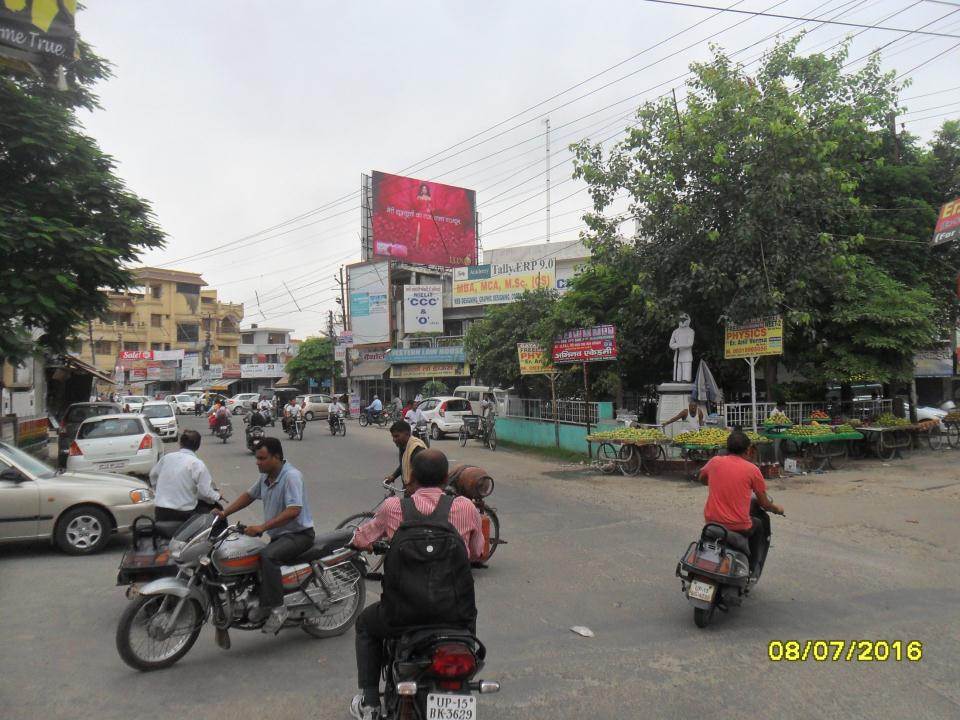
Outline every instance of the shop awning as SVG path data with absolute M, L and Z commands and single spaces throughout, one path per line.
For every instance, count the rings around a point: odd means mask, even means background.
M 366 360 L 358 363 L 351 368 L 350 376 L 352 379 L 365 380 L 382 379 L 384 374 L 390 367 L 386 361 L 382 360 Z
M 212 380 L 207 386 L 207 389 L 214 391 L 221 392 L 228 391 L 233 384 L 239 382 L 239 379 L 221 379 Z
M 77 357 L 72 355 L 65 355 L 63 358 L 64 365 L 82 373 L 91 375 L 104 382 L 111 384 L 116 384 L 113 378 Z

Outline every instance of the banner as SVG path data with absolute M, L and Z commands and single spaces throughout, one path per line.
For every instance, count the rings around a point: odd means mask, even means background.
M 783 322 L 781 316 L 770 316 L 766 318 L 757 319 L 741 323 L 728 323 L 725 328 L 725 334 L 724 355 L 725 359 L 732 359 L 783 354 Z
M 355 343 L 359 344 L 390 343 L 390 315 L 388 311 L 389 273 L 389 263 L 378 261 L 347 266 L 347 276 L 349 307 L 349 322 Z
M 347 347 L 339 345 L 334 347 L 334 361 L 344 362 L 346 361 Z
M 555 369 L 550 360 L 544 348 L 538 343 L 527 342 L 517 344 L 520 372 L 521 375 L 544 374 L 555 372 Z
M 352 347 L 354 344 L 354 336 L 352 331 L 348 330 L 344 330 L 337 336 L 336 343 L 337 346 L 348 347 Z
M 454 268 L 452 305 L 458 307 L 508 303 L 519 299 L 524 292 L 537 289 L 554 287 L 556 266 L 554 257 L 530 261 Z
M 139 381 L 145 381 L 148 377 L 148 368 L 134 368 L 129 371 L 129 378 L 130 382 Z
M 476 194 L 472 190 L 374 171 L 372 175 L 372 220 L 374 256 L 394 258 L 413 263 L 444 266 L 474 265 L 477 261 Z
M 936 225 L 932 242 L 934 246 L 946 243 L 960 238 L 960 198 L 956 198 L 951 202 L 946 203 L 941 207 Z
M 197 353 L 184 356 L 181 365 L 180 380 L 196 380 L 200 379 L 200 357 Z
M 393 348 L 386 353 L 385 358 L 390 364 L 447 363 L 462 363 L 466 362 L 464 346 L 446 346 L 434 348 L 429 347 L 413 348 Z
M 428 285 L 405 285 L 403 291 L 403 326 L 406 333 L 443 333 L 442 283 Z
M 434 377 L 470 377 L 470 366 L 462 363 L 427 363 L 425 364 L 397 365 L 391 367 L 391 379 L 422 379 Z
M 75 20 L 76 2 L 49 0 L 6 0 L 0 4 L 0 54 L 34 63 L 50 61 L 57 65 L 71 64 L 75 56 Z
M 249 363 L 240 365 L 240 377 L 244 379 L 253 378 L 279 378 L 283 376 L 284 372 L 284 365 L 280 363 Z
M 152 361 L 148 363 L 146 371 L 146 379 L 152 381 L 175 381 L 177 378 L 177 361 L 171 361 L 161 362 L 157 361 Z
M 153 356 L 153 360 L 160 361 L 179 361 L 185 359 L 185 352 L 182 348 L 177 350 L 164 350 L 162 351 L 158 350 L 152 351 Z
M 553 363 L 572 363 L 616 360 L 617 354 L 615 335 L 615 327 L 611 325 L 601 325 L 588 328 L 578 329 L 569 331 L 555 341 L 552 351 Z
M 120 360 L 154 360 L 153 351 L 126 350 L 120 352 L 118 356 Z

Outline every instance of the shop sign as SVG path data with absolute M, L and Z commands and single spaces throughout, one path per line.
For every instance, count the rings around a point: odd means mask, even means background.
M 449 346 L 451 347 L 423 348 L 395 348 L 386 353 L 386 360 L 391 364 L 440 363 L 462 363 L 466 361 L 464 348 L 460 346 Z
M 520 373 L 522 375 L 545 374 L 554 372 L 554 368 L 544 348 L 538 343 L 527 342 L 517 344 Z
M 144 381 L 148 379 L 148 368 L 132 368 L 129 372 L 129 379 L 131 382 L 138 381 Z
M 555 288 L 556 258 L 544 258 L 536 260 L 460 267 L 454 269 L 452 303 L 454 307 L 459 307 L 508 303 L 519 299 L 525 292 L 543 288 Z
M 237 379 L 241 378 L 241 367 L 239 363 L 226 363 L 223 367 L 223 373 L 221 377 L 228 379 Z
M 352 347 L 354 344 L 354 338 L 353 331 L 349 330 L 344 330 L 337 336 L 336 345 L 339 347 Z
M 403 325 L 405 333 L 443 333 L 442 284 L 430 284 L 428 285 L 405 285 L 403 291 Z
M 0 55 L 35 63 L 51 62 L 56 65 L 69 65 L 74 61 L 76 40 L 75 23 L 76 1 L 59 3 L 54 0 L 8 0 L 0 5 Z
M 422 364 L 396 365 L 391 368 L 391 379 L 421 379 L 435 377 L 469 377 L 470 373 L 469 365 L 462 363 L 426 363 Z
M 279 363 L 251 363 L 240 365 L 240 377 L 244 379 L 253 378 L 280 378 L 283 374 L 284 366 Z
M 337 345 L 334 349 L 334 361 L 345 362 L 346 358 L 347 350 L 346 346 Z
M 185 351 L 181 348 L 176 350 L 158 350 L 152 351 L 153 360 L 160 361 L 182 361 L 185 357 Z
M 945 204 L 941 207 L 932 240 L 932 245 L 937 246 L 955 240 L 960 239 L 960 196 L 952 201 Z
M 146 371 L 146 379 L 153 381 L 173 381 L 177 379 L 177 363 L 172 361 L 165 363 L 156 361 L 152 361 L 148 363 Z
M 120 360 L 153 360 L 154 356 L 153 351 L 126 350 L 120 352 L 118 356 Z
M 783 323 L 782 316 L 775 315 L 764 318 L 756 319 L 740 323 L 727 323 L 725 329 L 724 359 L 733 359 L 783 354 Z
M 608 361 L 617 359 L 617 352 L 614 326 L 608 324 L 572 330 L 568 331 L 555 341 L 552 352 L 554 364 Z

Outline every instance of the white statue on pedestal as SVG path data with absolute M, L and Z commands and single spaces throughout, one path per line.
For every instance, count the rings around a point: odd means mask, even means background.
M 692 370 L 693 358 L 692 349 L 695 335 L 694 331 L 690 326 L 690 317 L 686 314 L 682 314 L 678 326 L 672 333 L 669 344 L 674 351 L 674 366 L 673 381 L 687 383 L 692 382 Z

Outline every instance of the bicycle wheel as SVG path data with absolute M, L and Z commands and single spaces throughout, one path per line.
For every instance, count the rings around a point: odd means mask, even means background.
M 335 529 L 344 529 L 349 528 L 355 530 L 361 525 L 370 520 L 374 517 L 374 513 L 368 511 L 352 515 L 339 523 Z M 371 553 L 362 553 L 367 565 L 367 572 L 375 572 L 379 570 L 382 565 L 384 560 L 384 556 Z
M 468 437 L 467 430 L 463 427 L 461 427 L 459 433 L 458 437 L 461 447 L 465 447 Z
M 612 474 L 618 470 L 618 466 L 619 452 L 617 447 L 611 443 L 607 442 L 603 442 L 598 446 L 596 455 L 598 460 L 601 464 L 600 471 L 606 474 Z
M 844 441 L 838 444 L 840 449 L 829 457 L 829 467 L 834 470 L 839 470 L 846 466 L 849 458 L 849 443 Z
M 489 561 L 500 543 L 500 526 L 498 517 L 492 508 L 484 507 L 484 513 L 490 518 L 489 543 L 489 551 L 484 561 Z
M 627 444 L 623 444 L 620 448 L 618 455 L 621 462 L 619 463 L 621 472 L 625 475 L 629 476 L 633 476 L 639 473 L 641 466 L 641 460 L 639 451 L 635 446 Z
M 931 450 L 938 451 L 943 449 L 947 440 L 939 424 L 933 426 L 927 434 L 927 441 Z
M 497 438 L 495 429 L 491 428 L 489 434 L 487 443 L 490 450 L 495 452 L 497 445 Z

